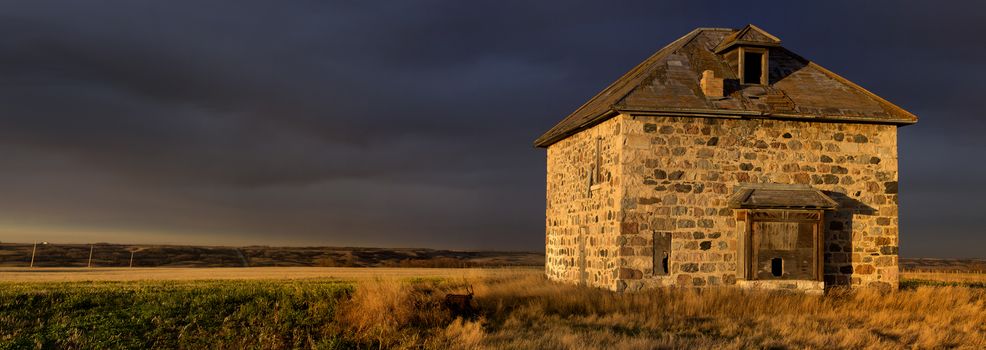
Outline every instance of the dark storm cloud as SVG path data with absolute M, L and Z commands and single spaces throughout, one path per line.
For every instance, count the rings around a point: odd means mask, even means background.
M 752 22 L 783 38 L 786 46 L 920 115 L 921 123 L 901 130 L 902 252 L 906 255 L 975 255 L 977 250 L 932 242 L 985 241 L 975 236 L 984 223 L 974 211 L 986 194 L 975 183 L 986 174 L 986 166 L 972 161 L 984 147 L 983 99 L 986 51 L 976 38 L 984 29 L 977 4 L 959 5 L 876 3 L 769 4 L 625 2 L 621 3 L 432 1 L 396 2 L 127 1 L 47 2 L 23 1 L 0 4 L 0 159 L 5 165 L 0 180 L 5 240 L 33 239 L 17 232 L 68 232 L 73 241 L 114 240 L 178 242 L 414 246 L 543 250 L 544 152 L 530 148 L 533 139 L 604 86 L 663 45 L 699 26 L 736 27 Z M 953 223 L 942 229 L 939 219 L 947 218 Z

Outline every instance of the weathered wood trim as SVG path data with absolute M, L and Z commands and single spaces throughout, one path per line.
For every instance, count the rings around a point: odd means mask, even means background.
M 815 262 L 816 266 L 816 280 L 820 281 L 824 281 L 824 260 L 825 238 L 824 240 L 825 233 L 824 228 L 825 216 L 825 212 L 819 209 L 819 219 L 815 225 L 816 247 L 816 258 Z
M 773 222 L 816 222 L 819 218 L 818 210 L 804 210 L 782 209 L 760 209 L 756 210 L 749 210 L 748 215 L 748 221 Z

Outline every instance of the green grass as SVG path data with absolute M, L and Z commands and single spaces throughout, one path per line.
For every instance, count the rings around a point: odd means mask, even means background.
M 331 348 L 348 347 L 334 328 L 334 316 L 339 302 L 353 291 L 353 285 L 345 282 L 308 280 L 304 281 L 232 281 L 158 282 L 36 283 L 0 284 L 0 349 L 50 348 L 121 349 L 171 348 Z
M 986 282 L 958 282 L 938 281 L 915 279 L 902 279 L 899 284 L 901 289 L 914 289 L 920 286 L 943 287 L 949 286 L 956 287 L 962 287 L 982 289 L 986 289 Z

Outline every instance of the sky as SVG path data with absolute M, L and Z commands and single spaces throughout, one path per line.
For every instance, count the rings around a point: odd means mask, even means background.
M 531 146 L 535 138 L 647 56 L 696 27 L 741 27 L 750 22 L 781 38 L 785 47 L 855 82 L 919 116 L 919 124 L 899 129 L 900 252 L 903 257 L 986 257 L 986 194 L 981 179 L 986 178 L 986 44 L 986 4 L 974 1 L 935 2 L 827 1 L 822 2 L 492 1 L 184 1 L 67 1 L 6 0 L 0 3 L 0 242 L 99 242 L 228 245 L 323 245 L 544 251 L 545 151 Z

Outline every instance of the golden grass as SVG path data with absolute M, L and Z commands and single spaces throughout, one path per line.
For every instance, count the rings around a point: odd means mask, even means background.
M 923 287 L 887 293 L 869 290 L 855 292 L 837 291 L 824 296 L 746 291 L 730 288 L 697 290 L 685 289 L 663 289 L 623 294 L 553 283 L 536 274 L 515 275 L 461 280 L 451 284 L 439 281 L 413 283 L 381 280 L 360 282 L 351 301 L 341 306 L 340 323 L 348 336 L 362 346 L 391 348 L 544 349 L 763 348 L 812 348 L 817 349 L 986 348 L 986 290 L 966 287 Z M 460 292 L 466 283 L 474 286 L 481 316 L 472 320 L 452 319 L 442 310 L 441 299 L 445 292 Z
M 966 272 L 916 271 L 902 271 L 900 277 L 904 280 L 935 281 L 936 282 L 973 283 L 978 282 L 986 283 L 986 273 Z

